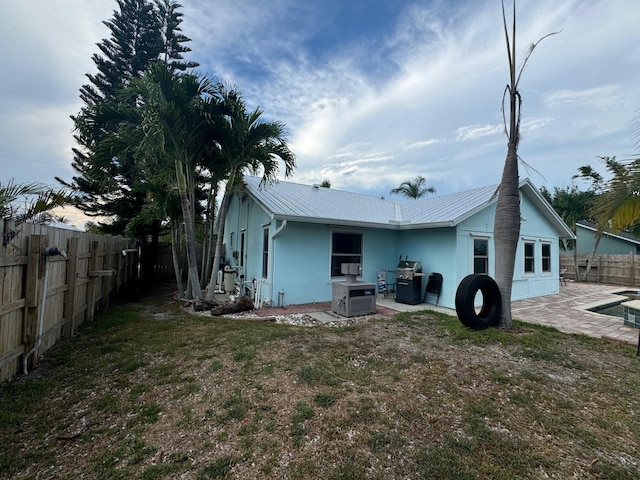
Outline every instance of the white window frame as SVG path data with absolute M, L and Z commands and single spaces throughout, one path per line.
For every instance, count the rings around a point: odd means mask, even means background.
M 523 273 L 526 275 L 536 275 L 536 242 L 531 240 L 523 240 L 522 254 L 523 262 Z M 532 256 L 527 256 L 527 245 L 531 245 L 532 252 Z M 528 264 L 529 259 L 531 263 L 531 270 L 527 270 Z
M 269 267 L 268 263 L 270 254 L 269 247 L 269 233 L 270 231 L 268 226 L 263 228 L 262 247 L 262 278 L 267 279 L 268 277 L 268 273 Z
M 541 242 L 541 273 L 548 274 L 552 272 L 552 244 L 549 242 Z M 544 257 L 544 250 L 545 246 L 549 248 L 549 253 L 548 257 Z M 545 259 L 548 259 L 548 269 L 545 269 Z
M 239 265 L 240 267 L 244 267 L 245 262 L 246 248 L 245 250 L 246 244 L 246 230 L 242 229 L 240 233 L 240 252 Z
M 486 272 L 480 274 L 490 275 L 490 260 L 491 256 L 490 247 L 490 238 L 485 236 L 473 235 L 471 238 L 471 256 L 472 260 L 471 265 L 471 270 L 474 274 L 479 272 L 476 272 L 476 258 L 484 258 L 481 256 L 476 256 L 476 250 L 475 248 L 476 244 L 476 240 L 480 241 L 484 241 L 486 244 L 486 255 L 484 256 L 486 269 Z

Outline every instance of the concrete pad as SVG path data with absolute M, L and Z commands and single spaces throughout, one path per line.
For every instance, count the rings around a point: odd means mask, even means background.
M 348 317 L 344 317 L 337 314 L 331 311 L 318 311 L 316 312 L 310 312 L 307 314 L 322 324 L 343 320 L 348 320 Z
M 455 316 L 456 314 L 455 310 L 438 306 L 432 304 L 422 303 L 415 305 L 406 304 L 398 302 L 391 298 L 379 299 L 377 301 L 377 305 L 400 312 L 407 312 L 431 310 Z

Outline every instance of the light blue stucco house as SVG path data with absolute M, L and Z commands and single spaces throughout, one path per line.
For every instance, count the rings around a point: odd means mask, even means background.
M 379 271 L 388 271 L 387 284 L 392 285 L 399 258 L 420 261 L 425 275 L 436 271 L 444 276 L 439 306 L 455 308 L 455 291 L 462 278 L 471 273 L 494 274 L 493 226 L 496 203 L 496 185 L 456 193 L 408 201 L 401 201 L 310 185 L 279 181 L 260 187 L 260 178 L 244 177 L 245 191 L 234 194 L 230 202 L 224 233 L 225 261 L 239 271 L 238 282 L 245 288 L 261 283 L 261 298 L 267 304 L 284 305 L 331 301 L 332 283 L 345 280 L 341 270 L 341 263 L 360 263 L 362 267 L 361 281 L 377 283 Z M 516 300 L 559 292 L 559 238 L 573 238 L 572 232 L 528 179 L 520 182 L 522 224 L 515 269 L 512 298 Z
M 634 236 L 624 232 L 613 233 L 604 231 L 599 241 L 596 252 L 600 254 L 640 254 L 640 238 Z M 597 227 L 593 223 L 586 221 L 580 221 L 576 223 L 576 245 L 578 254 L 591 254 L 593 249 L 597 232 Z

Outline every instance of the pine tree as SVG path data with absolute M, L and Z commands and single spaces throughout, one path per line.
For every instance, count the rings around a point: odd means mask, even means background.
M 197 62 L 185 61 L 182 54 L 190 52 L 192 50 L 184 44 L 192 40 L 182 34 L 180 26 L 183 14 L 177 11 L 182 6 L 172 0 L 156 0 L 156 5 L 162 28 L 163 52 L 164 52 L 163 61 L 168 65 L 170 70 L 174 71 L 178 70 L 183 71 L 187 69 L 194 68 L 199 65 Z
M 93 151 L 105 137 L 117 130 L 117 126 L 100 120 L 95 114 L 101 108 L 120 101 L 119 92 L 130 84 L 132 79 L 141 77 L 151 64 L 159 60 L 167 62 L 171 69 L 183 70 L 198 65 L 184 60 L 182 54 L 191 50 L 182 44 L 190 40 L 179 32 L 182 14 L 177 11 L 181 6 L 171 0 L 156 0 L 155 4 L 149 0 L 117 0 L 119 11 L 114 11 L 113 17 L 103 23 L 111 30 L 111 36 L 97 44 L 101 53 L 94 54 L 92 58 L 98 70 L 96 74 L 86 74 L 90 82 L 80 88 L 80 97 L 84 104 L 80 112 L 72 117 L 76 130 L 75 137 L 78 147 L 73 149 L 74 157 L 72 166 L 79 173 L 69 182 L 56 178 L 60 182 L 77 192 L 78 208 L 88 215 L 110 217 L 110 224 L 98 223 L 103 233 L 124 234 L 128 225 L 142 210 L 147 194 L 148 187 L 144 171 L 131 154 L 121 154 L 108 165 L 97 165 L 92 160 Z M 140 238 L 145 235 L 145 227 L 137 222 L 138 231 L 133 233 Z
M 94 54 L 92 58 L 98 69 L 97 75 L 87 74 L 90 84 L 83 86 L 80 90 L 80 98 L 89 106 L 105 100 L 114 100 L 118 91 L 129 83 L 132 78 L 139 77 L 151 62 L 159 58 L 163 48 L 160 19 L 155 10 L 153 5 L 146 0 L 117 0 L 120 11 L 114 11 L 113 19 L 102 22 L 111 30 L 111 39 L 104 39 L 97 45 L 102 54 Z

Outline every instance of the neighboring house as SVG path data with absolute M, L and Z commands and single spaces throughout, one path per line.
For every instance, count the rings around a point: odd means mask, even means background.
M 603 254 L 640 254 L 640 238 L 634 236 L 623 232 L 616 233 L 604 232 L 598 244 L 596 253 Z M 584 221 L 576 222 L 576 245 L 578 254 L 591 254 L 594 246 L 595 239 L 597 232 L 597 227 L 592 222 Z
M 454 309 L 456 289 L 462 278 L 471 273 L 494 274 L 493 231 L 497 186 L 491 186 L 455 193 L 404 202 L 321 187 L 280 181 L 260 187 L 260 178 L 245 177 L 245 191 L 232 196 L 226 221 L 224 239 L 226 263 L 239 269 L 239 279 L 247 288 L 253 281 L 262 283 L 262 299 L 273 305 L 330 301 L 332 297 L 332 282 L 344 280 L 341 270 L 341 263 L 361 263 L 363 281 L 376 283 L 378 270 L 388 271 L 388 283 L 392 285 L 399 258 L 420 261 L 425 275 L 436 271 L 444 277 L 439 305 Z M 572 232 L 529 181 L 520 182 L 522 223 L 515 267 L 512 296 L 514 300 L 559 292 L 559 238 L 573 238 Z

